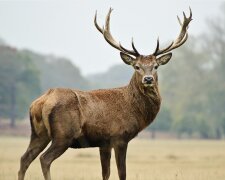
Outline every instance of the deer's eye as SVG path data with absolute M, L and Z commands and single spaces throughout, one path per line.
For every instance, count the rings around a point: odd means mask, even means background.
M 158 69 L 158 65 L 156 65 L 155 64 L 154 69 Z
M 134 67 L 136 70 L 140 70 L 140 67 L 136 65 Z

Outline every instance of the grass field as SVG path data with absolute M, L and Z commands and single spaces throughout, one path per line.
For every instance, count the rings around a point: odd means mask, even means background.
M 167 141 L 159 140 L 152 141 L 144 140 L 133 140 L 129 145 L 127 159 L 127 179 L 130 180 L 225 180 L 225 141 L 183 141 L 171 140 Z M 54 162 L 51 170 L 53 180 L 101 180 L 101 173 L 99 156 L 97 147 L 92 149 L 88 149 L 78 150 L 70 149 Z M 29 142 L 29 138 L 0 137 L 0 180 L 13 180 L 17 179 L 17 173 L 19 165 L 19 161 L 20 157 L 24 152 Z M 40 166 L 39 159 L 36 159 L 31 165 L 26 175 L 26 180 L 39 180 L 43 179 Z M 113 154 L 111 165 L 111 173 L 110 180 L 118 180 L 117 171 Z

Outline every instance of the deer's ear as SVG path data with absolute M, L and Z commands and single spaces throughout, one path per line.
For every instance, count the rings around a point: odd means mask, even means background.
M 122 52 L 120 52 L 120 55 L 122 59 L 124 62 L 125 63 L 129 65 L 134 65 L 135 61 L 136 60 L 132 57 Z
M 159 65 L 163 65 L 168 63 L 172 56 L 172 53 L 167 53 L 169 54 L 166 54 L 156 59 L 156 60 Z

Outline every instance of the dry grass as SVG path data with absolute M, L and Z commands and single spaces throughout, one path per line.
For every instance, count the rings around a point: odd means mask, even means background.
M 165 141 L 159 140 L 155 141 L 139 140 L 135 140 L 129 144 L 127 160 L 127 179 L 130 180 L 225 180 L 225 141 Z M 99 157 L 97 148 L 92 149 L 74 150 L 72 149 L 68 150 L 65 154 L 53 163 L 52 168 L 52 176 L 54 180 L 70 180 L 74 179 L 79 180 L 97 180 L 101 179 L 101 173 Z M 17 173 L 19 165 L 19 158 L 24 152 L 29 142 L 29 138 L 0 137 L 0 180 L 15 180 L 17 177 Z M 31 165 L 27 172 L 26 179 L 35 180 L 43 179 L 38 158 Z M 114 157 L 112 159 L 111 167 L 112 167 L 110 180 L 118 180 Z

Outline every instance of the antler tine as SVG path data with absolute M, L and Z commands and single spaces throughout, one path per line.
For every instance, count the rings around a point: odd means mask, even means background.
M 102 28 L 100 28 L 100 27 L 97 23 L 97 9 L 95 15 L 94 19 L 94 23 L 99 32 L 103 34 L 103 32 L 104 30 L 103 31 L 104 27 Z
M 156 48 L 153 54 L 154 55 L 156 56 L 158 51 L 159 51 L 159 36 L 157 39 L 157 43 Z
M 185 12 L 183 11 L 184 20 L 185 19 L 187 19 Z
M 181 27 L 182 25 L 182 23 L 178 15 L 177 17 L 178 21 L 180 25 Z
M 133 52 L 133 50 L 129 50 L 125 48 L 112 37 L 110 30 L 110 16 L 113 9 L 111 8 L 110 8 L 108 13 L 106 17 L 105 24 L 105 28 L 100 28 L 100 27 L 97 23 L 97 13 L 96 11 L 94 22 L 96 27 L 99 31 L 100 32 L 102 33 L 105 39 L 110 45 L 119 50 L 128 54 L 136 56 L 136 57 L 140 55 L 134 46 L 133 44 L 132 46 L 134 50 Z
M 161 50 L 159 48 L 159 37 L 157 40 L 157 45 L 155 50 L 153 54 L 155 56 L 156 56 L 163 53 L 169 49 L 170 49 L 173 44 L 174 44 L 174 41 L 173 41 L 169 44 L 170 45 L 165 48 Z
M 119 50 L 121 50 L 119 43 L 116 42 L 112 36 L 110 30 L 110 15 L 112 11 L 112 9 L 111 7 L 106 17 L 105 24 L 105 30 L 103 31 L 103 35 L 105 39 L 110 45 Z
M 159 48 L 159 40 L 157 40 L 157 45 L 155 50 L 153 54 L 155 56 L 169 52 L 174 49 L 179 47 L 180 46 L 185 43 L 188 38 L 188 34 L 187 32 L 188 26 L 190 22 L 192 19 L 192 12 L 190 6 L 189 8 L 190 12 L 190 16 L 188 17 L 185 16 L 187 15 L 183 12 L 184 19 L 182 24 L 181 19 L 177 16 L 179 24 L 181 25 L 181 29 L 180 33 L 175 41 L 174 41 L 167 47 L 161 50 Z
M 133 38 L 132 39 L 132 46 L 133 50 L 129 50 L 125 48 L 119 43 L 121 49 L 122 49 L 129 54 L 136 56 L 139 56 L 140 55 L 138 51 L 137 50 L 134 45 Z
M 192 21 L 192 11 L 189 5 L 190 16 L 189 16 L 191 19 Z
M 140 55 L 136 48 L 135 47 L 134 42 L 132 37 L 132 47 L 136 54 L 139 55 Z

